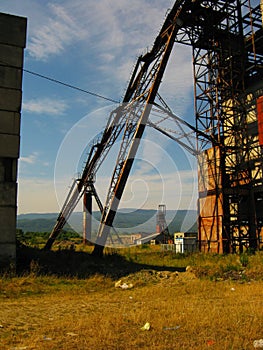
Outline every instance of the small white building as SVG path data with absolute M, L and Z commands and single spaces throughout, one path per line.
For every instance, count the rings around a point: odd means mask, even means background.
M 197 243 L 197 238 L 194 236 L 189 236 L 186 234 L 182 232 L 175 232 L 174 235 L 174 239 L 175 251 L 176 253 L 193 252 L 197 251 L 198 248 Z
M 184 253 L 184 233 L 182 232 L 176 232 L 175 234 L 174 232 L 174 236 L 175 252 L 178 253 Z

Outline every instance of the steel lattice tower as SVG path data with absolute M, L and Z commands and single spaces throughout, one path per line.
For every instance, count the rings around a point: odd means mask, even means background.
M 185 24 L 178 41 L 190 44 L 193 48 L 194 77 L 195 89 L 196 115 L 196 128 L 203 131 L 210 139 L 197 134 L 199 155 L 199 231 L 200 249 L 205 251 L 224 252 L 243 251 L 244 247 L 255 249 L 260 245 L 263 214 L 262 149 L 262 129 L 258 128 L 262 120 L 262 107 L 263 41 L 262 18 L 259 1 L 232 1 L 195 1 L 191 10 L 184 18 Z
M 122 134 L 122 141 L 104 206 L 101 210 L 101 223 L 94 251 L 101 254 L 108 238 L 145 127 L 149 125 L 184 146 L 193 154 L 198 155 L 199 179 L 199 197 L 198 202 L 199 218 L 198 223 L 200 250 L 225 253 L 259 248 L 262 242 L 263 210 L 263 181 L 262 158 L 263 136 L 263 51 L 262 4 L 257 0 L 227 0 L 223 1 L 209 0 L 177 0 L 169 13 L 151 51 L 139 57 L 121 105 L 111 113 L 107 126 L 96 143 L 92 145 L 81 178 L 74 183 L 67 198 L 46 246 L 50 248 L 54 240 L 66 222 L 81 197 L 89 188 L 91 181 L 113 144 Z M 195 103 L 195 126 L 190 125 L 174 115 L 158 92 L 173 46 L 178 43 L 192 46 L 193 56 Z M 179 132 L 185 137 L 184 126 L 196 132 L 197 150 L 192 143 L 183 144 L 182 138 L 173 136 Z M 175 133 L 162 127 L 162 121 L 170 118 L 175 124 Z M 153 122 L 150 117 L 153 110 L 162 114 L 158 122 Z

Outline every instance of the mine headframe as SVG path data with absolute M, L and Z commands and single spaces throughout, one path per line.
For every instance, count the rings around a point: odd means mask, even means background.
M 262 241 L 263 209 L 262 203 L 263 193 L 262 154 L 262 129 L 263 73 L 263 40 L 262 13 L 259 0 L 253 1 L 235 0 L 237 1 L 194 1 L 192 9 L 183 17 L 184 25 L 177 37 L 178 42 L 193 46 L 196 116 L 196 128 L 209 135 L 212 142 L 201 134 L 197 135 L 199 156 L 199 233 L 200 249 L 204 251 L 223 252 L 242 251 L 249 248 L 253 250 L 259 248 Z
M 262 22 L 259 0 L 248 1 L 234 0 L 219 1 L 189 0 L 187 1 L 176 1 L 150 51 L 144 55 L 139 57 L 122 103 L 111 115 L 108 123 L 97 144 L 92 148 L 82 175 L 65 203 L 45 248 L 50 247 L 89 184 L 90 178 L 97 171 L 103 160 L 118 137 L 123 136 L 105 204 L 102 211 L 101 222 L 93 254 L 101 254 L 114 220 L 146 123 L 154 127 L 165 135 L 174 138 L 172 134 L 151 121 L 149 117 L 153 107 L 157 107 L 158 90 L 175 41 L 193 47 L 194 78 L 196 121 L 195 129 L 199 146 L 193 153 L 199 154 L 199 233 L 200 249 L 206 251 L 227 252 L 234 251 L 237 247 L 241 252 L 244 247 L 254 249 L 258 247 L 263 225 L 263 183 L 262 166 L 263 126 L 260 130 L 262 115 L 262 69 L 263 65 Z M 176 138 L 180 144 L 181 138 Z
M 168 244 L 173 238 L 169 231 L 169 229 L 166 220 L 166 205 L 164 204 L 159 204 L 158 206 L 158 210 L 156 216 L 156 233 L 159 233 L 159 236 L 156 237 L 156 240 L 164 244 Z

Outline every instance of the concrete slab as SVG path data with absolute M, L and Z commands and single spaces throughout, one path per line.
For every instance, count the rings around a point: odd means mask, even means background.
M 0 238 L 0 243 L 6 243 L 10 242 L 15 243 L 16 239 L 16 208 L 5 207 L 0 207 L 0 222 L 4 223 L 1 227 Z
M 6 66 L 11 66 L 13 67 L 22 68 L 23 64 L 23 48 L 21 47 L 13 46 L 5 44 L 1 44 L 0 55 L 0 59 L 1 65 Z
M 16 182 L 17 180 L 17 160 L 14 158 L 0 158 L 0 183 L 5 182 Z
M 0 157 L 13 158 L 18 158 L 19 156 L 19 148 L 20 138 L 18 135 L 0 134 Z
M 11 111 L 0 111 L 0 133 L 7 134 L 20 135 L 20 119 L 21 121 L 20 113 Z
M 3 88 L 9 88 L 16 89 L 20 89 L 22 84 L 22 70 L 18 68 L 9 67 L 3 66 L 0 65 L 0 86 Z
M 14 243 L 0 243 L 0 252 L 1 250 L 0 259 L 0 268 L 3 268 L 8 267 L 13 264 L 14 265 L 15 265 L 16 259 L 16 244 Z
M 4 182 L 5 183 L 0 183 L 0 194 L 1 192 L 0 201 L 0 207 L 7 207 L 16 208 L 16 199 L 17 189 L 17 185 L 16 183 L 12 183 Z M 1 225 L 2 227 L 2 222 Z
M 26 37 L 27 18 L 21 17 L 15 16 L 3 13 L 0 13 L 0 43 L 12 45 L 14 46 L 25 47 Z
M 12 111 L 16 112 L 20 112 L 21 108 L 21 102 L 22 94 L 21 90 L 17 90 L 5 88 L 0 87 L 0 97 L 1 95 L 0 104 L 0 110 Z

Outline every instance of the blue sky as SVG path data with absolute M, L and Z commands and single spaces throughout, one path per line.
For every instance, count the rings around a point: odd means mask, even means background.
M 108 97 L 118 101 L 122 100 L 133 67 L 138 56 L 150 48 L 161 27 L 168 9 L 173 6 L 174 1 L 166 0 L 73 0 L 42 1 L 38 0 L 1 0 L 1 12 L 28 17 L 27 46 L 25 52 L 24 69 L 29 70 Z M 82 160 L 85 147 L 104 127 L 110 112 L 116 105 L 108 101 L 59 85 L 24 72 L 21 135 L 21 148 L 19 164 L 19 184 L 18 213 L 41 212 L 58 212 L 74 175 L 79 171 L 79 164 Z M 162 202 L 166 203 L 168 209 L 192 209 L 196 207 L 196 177 L 195 160 L 189 154 L 174 143 L 155 131 L 148 129 L 146 133 L 120 207 L 155 208 Z M 167 69 L 160 92 L 162 96 L 177 115 L 194 124 L 192 64 L 191 51 L 187 47 L 176 45 Z M 105 197 L 110 176 L 113 169 L 112 160 L 117 151 L 116 145 L 98 174 L 96 186 L 102 201 Z

